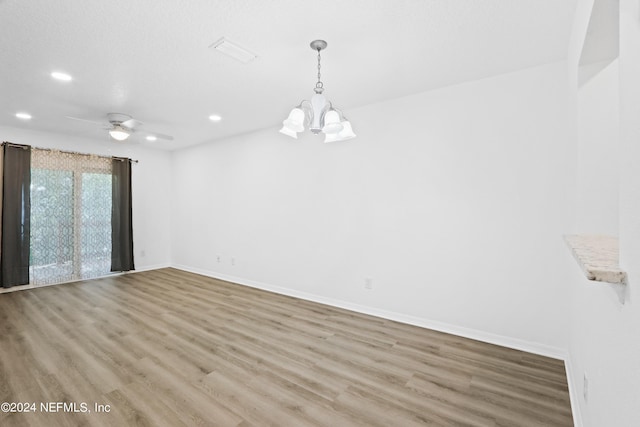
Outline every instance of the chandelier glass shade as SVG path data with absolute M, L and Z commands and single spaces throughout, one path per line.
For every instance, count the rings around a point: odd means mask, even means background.
M 323 84 L 321 80 L 320 67 L 321 56 L 320 51 L 326 48 L 327 44 L 324 40 L 316 40 L 310 43 L 311 48 L 318 52 L 318 81 L 314 89 L 315 93 L 310 100 L 303 100 L 299 105 L 292 109 L 287 119 L 283 121 L 283 126 L 279 132 L 296 139 L 298 134 L 308 128 L 312 133 L 317 134 L 321 133 L 325 134 L 325 143 L 343 141 L 357 137 L 353 131 L 350 123 L 342 113 L 329 102 L 323 94 Z

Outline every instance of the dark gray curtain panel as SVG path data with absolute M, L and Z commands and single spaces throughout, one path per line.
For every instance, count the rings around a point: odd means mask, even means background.
M 113 158 L 112 163 L 112 252 L 111 272 L 134 270 L 133 236 L 132 225 L 132 202 L 131 179 L 131 163 L 130 159 L 122 158 Z
M 31 147 L 5 143 L 2 147 L 3 151 L 2 208 L 2 222 L 0 264 L 0 285 L 5 288 L 29 283 L 30 239 L 30 218 L 31 214 L 30 203 L 31 168 Z

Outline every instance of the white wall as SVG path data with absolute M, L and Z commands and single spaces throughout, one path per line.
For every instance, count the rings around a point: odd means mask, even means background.
M 572 183 L 567 167 L 574 155 L 569 139 L 566 63 L 556 63 L 347 111 L 359 138 L 329 146 L 307 133 L 295 142 L 271 129 L 174 152 L 173 264 L 177 266 L 293 294 L 305 296 L 545 353 L 562 355 L 566 344 L 566 289 L 559 285 L 565 280 L 563 235 L 570 221 Z M 372 278 L 373 290 L 363 289 L 366 277 Z
M 618 235 L 618 197 L 619 175 L 619 152 L 618 148 L 619 132 L 618 60 L 613 60 L 603 64 L 593 64 L 601 70 L 579 87 L 577 95 L 577 120 L 578 124 L 577 163 L 576 220 L 573 232 L 585 234 L 597 234 Z
M 594 113 L 591 122 L 578 120 L 582 128 L 578 130 L 578 163 L 582 162 L 578 172 L 578 188 L 592 188 L 594 197 L 589 212 L 576 216 L 575 228 L 579 231 L 587 231 L 585 225 L 590 223 L 591 231 L 607 229 L 620 237 L 621 267 L 628 272 L 629 282 L 625 287 L 596 282 L 587 281 L 568 252 L 565 258 L 571 276 L 569 282 L 571 303 L 569 345 L 570 385 L 577 392 L 573 403 L 579 411 L 578 418 L 582 425 L 590 427 L 609 426 L 623 427 L 640 425 L 640 308 L 637 300 L 640 271 L 640 154 L 638 123 L 640 111 L 640 9 L 638 0 L 620 0 L 620 59 L 613 62 L 582 87 L 572 86 L 577 102 L 575 115 L 579 118 L 586 108 Z M 593 0 L 579 2 L 570 57 L 578 58 Z M 584 374 L 588 378 L 588 397 L 583 396 Z M 591 176 L 586 173 L 589 162 L 596 168 Z M 569 62 L 572 76 L 579 71 Z M 619 107 L 610 104 L 615 98 L 619 98 Z M 598 156 L 606 161 L 598 165 Z M 617 229 L 611 231 L 611 224 L 617 224 Z
M 573 80 L 572 115 L 575 121 L 575 210 L 573 223 L 565 233 L 618 235 L 619 199 L 619 126 L 618 59 L 584 65 L 572 69 L 576 76 L 582 78 Z M 593 384 L 601 384 L 608 371 L 594 367 L 585 368 L 583 359 L 590 354 L 596 354 L 600 343 L 591 338 L 602 333 L 603 319 L 594 313 L 601 311 L 603 302 L 614 309 L 619 303 L 619 289 L 613 286 L 588 282 L 568 250 L 565 257 L 570 276 L 569 284 L 569 340 L 567 345 L 570 351 L 568 379 L 571 385 L 576 425 L 582 425 L 582 408 L 585 402 L 583 395 L 583 377 L 586 371 L 588 380 L 592 385 L 589 400 L 598 399 L 597 395 L 606 392 L 600 385 L 594 390 Z
M 618 332 L 614 335 L 614 341 L 608 351 L 614 370 L 607 383 L 615 386 L 612 393 L 608 393 L 606 402 L 611 405 L 606 409 L 606 414 L 613 414 L 621 426 L 640 426 L 640 300 L 639 288 L 640 280 L 640 106 L 640 2 L 636 0 L 620 0 L 620 144 L 620 245 L 621 267 L 627 271 L 629 278 L 625 307 L 611 311 L 613 321 L 609 326 Z M 614 392 L 621 397 L 613 398 Z
M 140 161 L 132 166 L 133 219 L 135 262 L 136 270 L 142 270 L 168 266 L 171 258 L 170 248 L 171 204 L 168 191 L 171 180 L 171 153 L 146 148 L 140 145 L 130 144 L 98 143 L 82 138 L 8 127 L 0 127 L 1 140 L 44 148 L 54 148 L 103 155 L 129 157 Z
M 619 199 L 619 134 L 618 59 L 603 68 L 586 83 L 573 89 L 577 92 L 575 110 L 578 125 L 577 140 L 577 198 L 575 222 L 571 231 L 579 233 L 618 235 Z M 610 353 L 611 341 L 617 339 L 617 331 L 610 330 L 615 313 L 622 309 L 620 286 L 588 281 L 567 249 L 565 256 L 567 265 L 570 270 L 570 331 L 568 344 L 570 353 L 570 379 L 572 385 L 575 409 L 581 412 L 575 416 L 586 426 L 621 425 L 616 423 L 610 424 L 612 419 L 606 402 L 614 398 L 611 391 L 617 388 L 618 378 L 611 377 L 610 365 L 618 363 L 612 359 L 616 357 L 615 352 Z M 583 378 L 586 373 L 588 384 L 588 399 L 584 398 Z M 591 409 L 601 405 L 601 413 L 591 413 Z

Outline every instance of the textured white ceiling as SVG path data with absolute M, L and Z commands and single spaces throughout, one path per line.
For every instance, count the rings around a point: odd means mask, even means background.
M 173 143 L 143 143 L 165 149 L 174 149 L 263 128 L 278 126 L 295 104 L 312 95 L 316 77 L 316 53 L 309 48 L 309 42 L 320 37 L 329 43 L 321 64 L 327 98 L 347 112 L 351 108 L 430 89 L 565 59 L 576 0 L 161 0 L 0 0 L 0 59 L 0 124 L 83 136 L 108 145 L 106 133 L 93 125 L 66 119 L 67 115 L 94 120 L 104 119 L 109 112 L 126 113 L 145 123 L 145 128 L 175 136 Z M 207 47 L 224 36 L 258 54 L 257 60 L 244 65 Z M 49 72 L 60 69 L 73 75 L 75 81 L 65 84 L 50 79 Z M 33 114 L 31 122 L 21 122 L 13 116 L 19 109 Z M 224 117 L 217 125 L 206 118 L 214 112 Z

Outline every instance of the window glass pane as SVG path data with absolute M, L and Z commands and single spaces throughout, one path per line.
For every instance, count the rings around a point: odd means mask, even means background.
M 30 251 L 31 283 L 53 283 L 71 280 L 73 276 L 74 238 L 74 181 L 72 172 L 63 170 L 32 169 L 31 186 L 31 246 Z
M 105 275 L 110 271 L 111 261 L 111 220 L 112 198 L 112 175 L 101 173 L 83 173 L 82 177 L 81 218 L 81 278 L 90 278 Z

